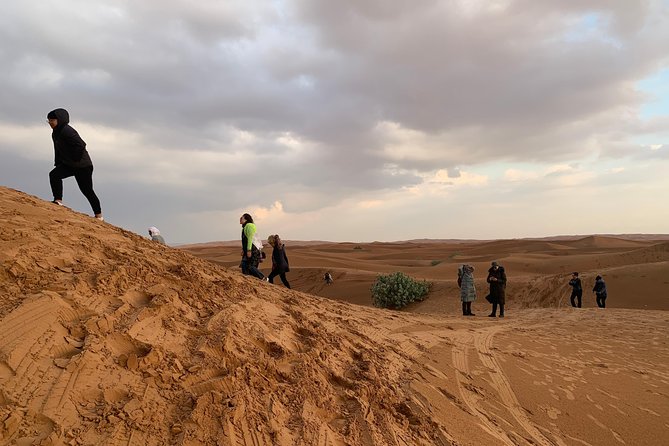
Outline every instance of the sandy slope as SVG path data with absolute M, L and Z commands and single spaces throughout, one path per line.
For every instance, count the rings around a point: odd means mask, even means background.
M 362 445 L 661 444 L 669 429 L 669 350 L 666 337 L 669 315 L 663 311 L 534 308 L 519 310 L 506 319 L 467 318 L 440 313 L 426 314 L 386 311 L 324 299 L 240 276 L 234 266 L 228 270 L 98 221 L 11 190 L 0 188 L 0 444 L 81 444 Z M 345 262 L 352 247 L 333 247 L 321 250 L 335 262 Z M 363 249 L 355 254 L 361 264 L 376 264 Z M 340 270 L 360 280 L 375 273 Z M 348 281 L 339 275 L 335 286 Z M 400 262 L 413 260 L 409 252 Z

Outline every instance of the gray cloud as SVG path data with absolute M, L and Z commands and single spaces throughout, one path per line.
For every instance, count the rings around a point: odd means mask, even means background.
M 176 209 L 235 209 L 251 202 L 266 205 L 275 199 L 296 201 L 283 203 L 287 209 L 310 210 L 348 197 L 420 184 L 419 174 L 445 168 L 456 179 L 460 167 L 500 161 L 562 162 L 582 158 L 596 149 L 612 158 L 634 155 L 635 136 L 655 131 L 635 116 L 644 98 L 633 85 L 668 62 L 669 21 L 666 3 L 659 1 L 592 0 L 585 2 L 510 0 L 506 2 L 429 1 L 412 4 L 373 0 L 261 2 L 248 1 L 188 3 L 184 1 L 102 2 L 73 1 L 50 4 L 29 0 L 5 5 L 0 21 L 1 102 L 0 123 L 26 127 L 43 123 L 47 110 L 62 106 L 70 110 L 75 128 L 79 122 L 136 135 L 137 140 L 116 140 L 118 154 L 103 167 L 96 161 L 96 174 L 109 186 L 109 203 L 126 197 L 134 203 L 161 201 L 169 190 L 164 218 Z M 179 174 L 198 180 L 187 186 L 178 179 L 155 188 L 139 181 L 149 165 L 159 162 L 175 165 Z M 398 138 L 378 129 L 381 123 L 390 123 L 412 134 L 394 156 L 387 150 Z M 212 154 L 210 164 L 191 163 L 187 154 Z M 122 161 L 130 153 L 147 155 L 131 165 Z M 2 163 L 3 181 L 17 181 Z M 101 143 L 84 135 L 96 160 L 95 146 Z M 281 139 L 288 137 L 301 146 L 298 150 Z M 46 129 L 44 151 L 51 150 Z M 11 150 L 0 136 L 0 149 Z M 254 157 L 234 158 L 242 152 Z M 246 133 L 251 142 L 240 142 Z

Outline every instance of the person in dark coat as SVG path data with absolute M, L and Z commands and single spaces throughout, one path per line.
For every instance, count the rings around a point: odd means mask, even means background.
M 290 285 L 286 277 L 286 273 L 290 271 L 288 259 L 285 250 L 285 244 L 283 244 L 278 234 L 276 235 L 270 235 L 268 238 L 268 243 L 273 247 L 272 258 L 272 270 L 267 279 L 268 283 L 273 283 L 273 279 L 278 275 L 285 286 L 290 289 Z
M 86 144 L 79 135 L 77 131 L 69 125 L 69 114 L 66 109 L 59 108 L 47 113 L 47 119 L 52 130 L 52 138 L 54 146 L 55 157 L 54 164 L 55 168 L 49 173 L 50 183 L 54 198 L 52 202 L 62 206 L 63 186 L 63 179 L 74 176 L 79 188 L 90 204 L 96 219 L 103 220 L 100 202 L 94 191 L 92 178 L 93 170 L 93 164 L 86 148 Z
M 579 277 L 579 273 L 573 271 L 571 281 L 570 279 L 569 284 L 572 288 L 572 292 L 570 298 L 572 307 L 576 307 L 581 308 L 582 306 L 582 291 L 583 293 L 581 281 Z M 576 305 L 576 298 L 578 303 Z
M 599 308 L 605 308 L 605 305 L 607 297 L 607 292 L 606 285 L 603 279 L 599 274 L 596 277 L 594 286 L 592 291 L 596 293 L 596 301 Z
M 500 310 L 499 317 L 504 317 L 505 289 L 507 280 L 504 268 L 496 262 L 492 262 L 491 268 L 488 271 L 487 281 L 490 285 L 490 300 L 492 304 L 492 311 L 489 317 L 496 317 L 498 304 Z

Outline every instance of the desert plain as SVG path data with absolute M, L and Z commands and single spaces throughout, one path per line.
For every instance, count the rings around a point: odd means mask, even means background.
M 242 275 L 238 269 L 240 246 L 230 241 L 168 248 L 131 232 L 10 189 L 0 187 L 0 444 L 33 445 L 456 445 L 663 445 L 669 437 L 669 242 L 665 236 L 588 236 L 486 241 L 426 240 L 392 243 L 343 243 L 286 241 L 292 290 Z M 427 299 L 398 311 L 372 307 L 370 289 L 377 276 L 398 271 L 433 284 Z M 491 260 L 503 264 L 508 276 L 506 318 L 488 318 L 485 277 Z M 476 317 L 462 317 L 455 272 L 461 263 L 474 265 L 478 299 L 472 304 Z M 584 286 L 583 308 L 570 307 L 568 282 L 571 271 L 580 271 Z M 605 278 L 609 294 L 605 310 L 596 307 L 591 289 L 597 274 Z M 330 270 L 335 282 L 327 286 L 321 277 Z

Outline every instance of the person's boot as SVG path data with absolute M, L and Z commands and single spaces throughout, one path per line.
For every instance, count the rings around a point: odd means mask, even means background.
M 496 317 L 497 308 L 497 304 L 496 301 L 493 305 L 491 314 L 488 315 L 488 317 Z
M 470 316 L 475 316 L 474 312 L 473 314 L 471 308 L 472 302 L 467 302 L 467 315 Z
M 499 318 L 504 317 L 504 304 L 500 304 L 500 309 Z
M 467 307 L 466 302 L 462 302 L 462 312 L 463 316 L 467 316 Z

